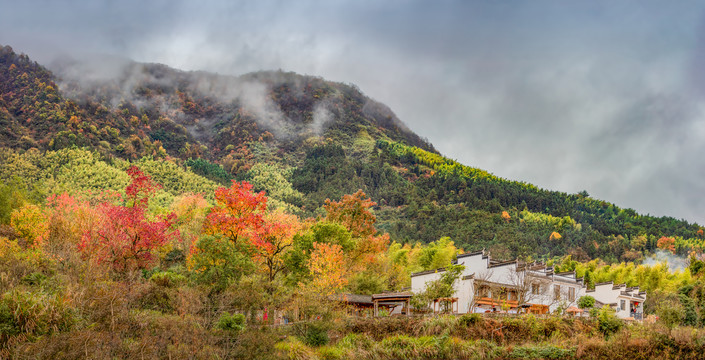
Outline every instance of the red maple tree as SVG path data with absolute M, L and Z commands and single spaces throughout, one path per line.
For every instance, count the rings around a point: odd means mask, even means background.
M 284 255 L 293 244 L 293 239 L 297 232 L 303 227 L 297 216 L 278 211 L 265 215 L 264 222 L 254 243 L 255 247 L 254 259 L 263 265 L 267 273 L 269 281 L 273 281 L 276 275 L 285 268 Z
M 115 270 L 122 271 L 147 268 L 154 264 L 155 257 L 153 250 L 165 244 L 168 239 L 179 236 L 179 232 L 172 228 L 175 218 L 174 213 L 152 220 L 148 218 L 146 212 L 150 197 L 154 195 L 159 186 L 134 166 L 126 171 L 132 180 L 126 189 L 126 198 L 123 205 L 115 205 L 107 202 L 98 205 L 98 211 L 100 218 L 95 229 L 85 233 L 79 245 L 79 249 L 82 253 L 96 257 L 99 262 L 110 263 Z

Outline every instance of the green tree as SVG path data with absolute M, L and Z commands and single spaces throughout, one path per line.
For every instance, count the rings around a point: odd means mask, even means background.
M 212 287 L 215 292 L 222 291 L 245 274 L 254 272 L 255 266 L 251 258 L 249 245 L 241 243 L 235 243 L 222 236 L 209 236 L 207 235 L 200 238 L 188 260 L 189 268 L 194 272 L 198 282 Z
M 594 307 L 595 303 L 595 298 L 589 295 L 586 295 L 581 297 L 578 301 L 578 307 L 582 309 L 588 309 Z

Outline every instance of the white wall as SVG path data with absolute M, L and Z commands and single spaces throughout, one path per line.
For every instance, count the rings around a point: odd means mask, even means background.
M 411 290 L 415 295 L 424 291 L 426 287 L 426 283 L 434 281 L 440 279 L 440 278 L 444 271 L 440 271 L 438 272 L 430 273 L 411 277 Z

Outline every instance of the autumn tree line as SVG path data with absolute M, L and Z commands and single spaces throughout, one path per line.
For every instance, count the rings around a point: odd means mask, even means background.
M 196 193 L 184 193 L 168 203 L 156 204 L 164 194 L 164 186 L 132 164 L 125 171 L 127 185 L 119 191 L 82 192 L 52 194 L 42 203 L 33 203 L 29 193 L 3 185 L 3 203 L 13 206 L 0 238 L 0 327 L 0 350 L 5 357 L 41 350 L 47 356 L 75 356 L 87 346 L 104 356 L 135 356 L 139 352 L 199 357 L 211 351 L 249 352 L 263 343 L 252 338 L 272 330 L 265 325 L 286 322 L 305 325 L 299 334 L 310 345 L 327 344 L 331 327 L 343 317 L 339 293 L 371 294 L 408 287 L 411 272 L 448 266 L 461 251 L 447 236 L 424 246 L 391 242 L 388 234 L 378 231 L 373 201 L 361 190 L 334 200 L 326 199 L 321 216 L 302 218 L 270 203 L 264 191 L 255 191 L 251 183 L 232 180 L 229 187 L 217 187 L 211 197 Z M 590 284 L 609 280 L 643 288 L 649 292 L 646 312 L 658 314 L 667 326 L 705 326 L 705 263 L 694 258 L 686 270 L 671 273 L 666 264 L 651 267 L 632 263 L 609 265 L 599 261 L 579 262 L 568 256 L 548 262 L 558 271 L 574 271 Z M 139 337 L 139 350 L 120 344 L 132 337 Z M 178 333 L 164 337 L 179 327 Z

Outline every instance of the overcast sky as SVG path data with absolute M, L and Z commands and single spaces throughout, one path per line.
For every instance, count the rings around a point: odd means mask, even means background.
M 508 179 L 530 182 L 545 188 L 573 193 L 586 189 L 592 196 L 653 215 L 665 215 L 705 223 L 705 3 L 698 1 L 245 1 L 0 1 L 0 42 L 45 63 L 58 53 L 104 53 L 124 56 L 138 61 L 162 63 L 185 70 L 204 70 L 233 75 L 264 69 L 280 69 L 358 85 L 367 95 L 388 105 L 411 129 L 430 140 L 442 154 Z

